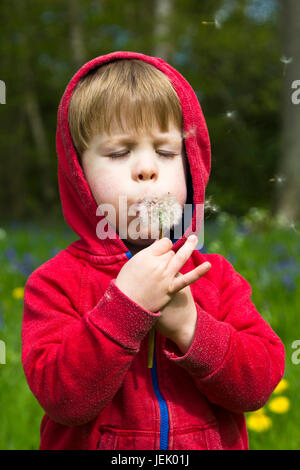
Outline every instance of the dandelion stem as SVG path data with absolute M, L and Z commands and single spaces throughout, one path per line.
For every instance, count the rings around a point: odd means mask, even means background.
M 161 200 L 157 197 L 147 197 L 138 203 L 139 211 L 139 216 L 142 224 L 147 226 L 150 216 L 151 224 L 154 224 L 159 227 L 159 239 L 162 239 L 165 229 L 169 229 L 178 223 L 182 216 L 182 209 L 180 204 L 168 191 L 168 196 L 164 196 Z M 155 339 L 155 328 L 153 327 L 149 333 L 148 368 L 152 368 L 153 364 L 153 360 Z M 149 210 L 152 214 L 150 215 Z
M 148 368 L 152 368 L 153 366 L 154 347 L 155 341 L 155 329 L 156 328 L 152 327 L 149 334 L 149 340 L 148 359 Z M 161 212 L 159 215 L 159 239 L 161 239 L 163 234 L 162 227 Z

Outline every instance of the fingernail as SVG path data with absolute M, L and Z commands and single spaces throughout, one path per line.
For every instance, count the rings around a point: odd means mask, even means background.
M 211 268 L 211 264 L 209 262 L 205 262 L 201 265 L 205 268 L 207 268 L 207 267 Z
M 193 243 L 197 240 L 197 239 L 196 235 L 190 235 L 188 238 L 189 241 Z

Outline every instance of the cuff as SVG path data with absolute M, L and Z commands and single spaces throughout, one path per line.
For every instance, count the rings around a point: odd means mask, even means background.
M 223 363 L 230 346 L 231 334 L 232 327 L 227 323 L 216 320 L 214 317 L 205 311 L 195 302 L 197 313 L 197 319 L 196 328 L 193 340 L 188 351 L 183 355 L 175 343 L 168 339 L 166 340 L 163 352 L 169 360 L 183 367 L 190 372 L 198 377 L 203 378 L 210 375 L 220 367 Z
M 160 312 L 154 313 L 147 310 L 136 303 L 117 287 L 113 278 L 103 296 L 95 307 L 89 312 L 88 317 L 89 321 L 96 327 L 102 331 L 108 336 L 123 346 L 132 349 L 138 349 L 142 340 L 161 315 Z

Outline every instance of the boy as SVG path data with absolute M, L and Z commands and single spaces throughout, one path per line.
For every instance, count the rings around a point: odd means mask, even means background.
M 221 254 L 202 254 L 189 234 L 199 231 L 194 209 L 190 225 L 180 239 L 164 237 L 154 241 L 146 230 L 147 237 L 120 237 L 119 198 L 126 195 L 128 205 L 134 205 L 143 197 L 170 194 L 181 204 L 203 205 L 210 168 L 210 146 L 208 133 L 200 105 L 190 85 L 177 71 L 161 59 L 134 52 L 120 51 L 98 57 L 84 65 L 74 76 L 65 90 L 58 111 L 57 142 L 59 186 L 65 220 L 81 238 L 31 273 L 25 288 L 22 336 L 22 362 L 29 386 L 45 412 L 41 425 L 41 449 L 191 450 L 202 449 L 249 449 L 244 412 L 259 409 L 264 405 L 284 373 L 285 354 L 282 342 L 260 315 L 251 301 L 251 286 Z M 97 206 L 105 202 L 115 209 L 117 217 L 102 217 L 113 236 L 99 238 Z M 153 369 L 147 367 L 150 328 L 156 329 L 155 349 Z

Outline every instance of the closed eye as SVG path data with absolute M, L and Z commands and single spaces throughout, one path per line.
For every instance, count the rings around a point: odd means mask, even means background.
M 108 155 L 109 158 L 119 158 L 124 156 L 128 154 L 130 152 L 128 151 L 121 153 L 116 153 Z M 172 157 L 176 155 L 175 153 L 170 153 L 157 151 L 159 152 L 156 152 L 163 156 L 168 157 Z

